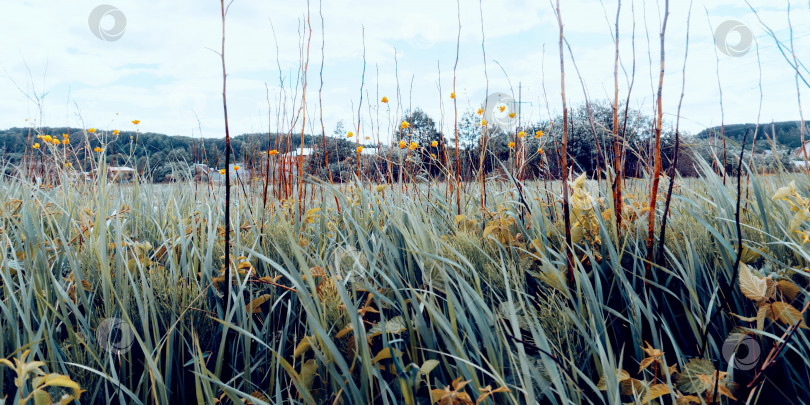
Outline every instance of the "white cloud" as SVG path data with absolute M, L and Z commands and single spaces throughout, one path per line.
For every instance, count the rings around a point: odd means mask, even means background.
M 128 128 L 130 119 L 142 119 L 142 130 L 187 135 L 197 133 L 198 121 L 205 136 L 223 135 L 220 58 L 214 51 L 220 48 L 219 4 L 187 0 L 167 2 L 123 0 L 112 3 L 127 15 L 127 31 L 118 42 L 103 42 L 89 32 L 87 17 L 97 2 L 84 0 L 38 6 L 32 2 L 8 3 L 0 17 L 0 36 L 7 39 L 0 49 L 0 95 L 0 127 L 25 126 L 24 119 L 37 117 L 36 106 L 13 85 L 14 81 L 26 92 L 46 93 L 42 124 L 80 126 L 79 113 L 88 126 Z M 394 47 L 397 51 L 401 112 L 411 101 L 440 120 L 439 101 L 445 103 L 445 128 L 450 128 L 452 74 L 458 31 L 456 2 L 425 1 L 391 2 L 342 0 L 323 3 L 326 42 L 323 97 L 325 129 L 329 134 L 337 121 L 356 122 L 363 62 L 362 32 L 365 28 L 366 73 L 363 102 L 377 106 L 378 91 L 390 99 L 392 111 L 397 109 Z M 456 78 L 460 109 L 477 106 L 485 97 L 486 89 L 506 91 L 509 85 L 523 84 L 523 98 L 534 103 L 523 112 L 532 119 L 548 118 L 542 90 L 544 83 L 552 113 L 560 109 L 558 30 L 550 2 L 534 0 L 484 0 L 482 5 L 485 35 L 487 83 L 481 49 L 481 17 L 478 0 L 461 0 L 461 55 Z M 291 104 L 298 78 L 302 32 L 307 10 L 304 1 L 266 2 L 235 0 L 227 24 L 228 97 L 231 133 L 267 131 L 268 109 L 265 85 L 269 86 L 273 131 L 279 104 L 279 64 L 284 78 L 286 111 L 291 116 L 298 108 Z M 762 121 L 798 118 L 798 107 L 792 71 L 746 4 L 733 0 L 693 2 L 683 127 L 693 131 L 721 122 L 712 27 L 727 19 L 738 19 L 750 27 L 759 44 L 765 92 Z M 591 98 L 610 98 L 613 86 L 613 45 L 609 33 L 614 24 L 616 1 L 565 0 L 562 5 L 566 34 Z M 664 2 L 624 1 L 620 26 L 621 54 L 624 69 L 632 68 L 632 5 L 635 9 L 636 82 L 633 92 L 634 103 L 650 107 L 657 82 L 659 11 Z M 719 67 L 724 99 L 725 123 L 755 120 L 759 101 L 757 58 L 754 49 L 739 59 L 720 54 Z M 688 1 L 672 1 L 666 46 L 665 113 L 674 115 L 680 93 Z M 321 23 L 317 1 L 309 2 L 312 28 L 306 112 L 319 132 L 317 92 L 320 85 Z M 810 17 L 806 4 L 794 1 L 792 17 L 797 56 L 810 64 L 810 27 L 803 23 Z M 781 39 L 789 40 L 785 5 L 759 0 L 750 2 Z M 584 100 L 572 59 L 566 58 L 567 95 L 574 104 Z M 361 107 L 366 132 L 377 113 Z M 805 112 L 810 111 L 810 92 L 804 87 Z M 442 95 L 438 91 L 437 62 L 441 68 Z M 628 88 L 622 76 L 621 96 Z M 545 64 L 545 84 L 540 69 Z

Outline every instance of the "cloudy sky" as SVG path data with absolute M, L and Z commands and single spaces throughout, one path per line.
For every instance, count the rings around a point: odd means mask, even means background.
M 221 97 L 222 81 L 219 58 L 211 49 L 220 48 L 220 3 L 212 0 L 78 0 L 65 2 L 4 1 L 0 15 L 0 128 L 25 126 L 28 118 L 37 125 L 132 129 L 131 119 L 141 119 L 141 130 L 171 134 L 213 137 L 224 136 Z M 327 133 L 331 133 L 339 119 L 357 125 L 365 39 L 365 85 L 360 109 L 361 133 L 376 132 L 378 113 L 383 139 L 398 110 L 418 105 L 439 121 L 444 107 L 446 132 L 452 127 L 452 105 L 449 95 L 452 88 L 459 12 L 455 1 L 324 0 L 322 32 L 318 0 L 309 1 L 311 33 L 307 87 L 307 127 L 320 133 L 318 93 L 322 41 L 325 37 L 323 65 L 323 115 Z M 789 43 L 788 1 L 750 0 L 762 23 L 742 0 L 695 0 L 692 6 L 689 53 L 686 68 L 686 89 L 681 126 L 692 132 L 721 123 L 718 67 L 726 123 L 756 121 L 760 96 L 756 48 L 761 56 L 763 94 L 762 121 L 799 119 L 795 75 L 762 24 L 769 26 L 780 40 Z M 460 0 L 461 36 L 456 85 L 460 110 L 475 109 L 486 99 L 487 91 L 517 92 L 521 83 L 523 120 L 543 120 L 560 111 L 558 29 L 552 6 L 546 0 L 481 0 Z M 301 100 L 300 71 L 302 34 L 306 35 L 306 0 L 234 0 L 227 19 L 228 110 L 232 134 L 286 130 Z M 613 48 L 611 35 L 617 0 L 562 0 L 562 14 L 573 57 L 591 99 L 611 99 L 613 90 Z M 620 25 L 621 59 L 628 76 L 633 66 L 633 36 L 635 40 L 636 81 L 631 98 L 636 106 L 651 111 L 659 57 L 658 36 L 665 1 L 623 0 Z M 674 119 L 680 93 L 689 1 L 672 0 L 666 38 L 665 115 Z M 810 66 L 810 1 L 792 0 L 790 18 L 797 57 Z M 104 3 L 118 9 L 126 19 L 126 30 L 117 41 L 96 38 L 89 22 L 92 11 Z M 730 19 L 743 24 L 724 39 L 733 47 L 750 31 L 754 41 L 748 52 L 736 57 L 716 51 L 714 30 Z M 576 105 L 585 99 L 571 56 L 566 54 L 567 97 Z M 801 84 L 805 118 L 810 116 L 810 87 Z M 108 31 L 116 25 L 114 14 L 100 18 L 100 31 Z M 628 85 L 622 72 L 620 97 L 626 97 Z M 377 110 L 381 96 L 388 97 L 392 103 Z M 482 23 L 486 56 L 482 54 Z

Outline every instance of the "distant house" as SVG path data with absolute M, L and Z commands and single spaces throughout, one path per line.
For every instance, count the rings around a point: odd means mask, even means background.
M 796 148 L 793 152 L 793 154 L 794 158 L 804 160 L 805 152 L 806 150 L 806 154 L 809 160 L 810 158 L 810 141 L 805 141 L 803 149 L 802 147 L 800 147 Z
M 109 182 L 113 182 L 128 183 L 133 181 L 136 173 L 135 169 L 130 167 L 122 166 L 108 166 L 106 169 L 107 174 L 107 178 Z M 89 177 L 96 177 L 99 170 L 99 168 L 95 168 L 92 173 L 88 173 Z

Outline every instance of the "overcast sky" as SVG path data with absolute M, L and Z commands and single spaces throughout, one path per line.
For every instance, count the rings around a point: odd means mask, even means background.
M 59 2 L 3 1 L 0 19 L 0 128 L 27 126 L 26 118 L 42 126 L 65 126 L 130 130 L 132 119 L 142 120 L 141 130 L 171 134 L 216 137 L 224 136 L 221 98 L 222 80 L 219 56 L 210 50 L 220 48 L 220 4 L 210 0 L 80 0 Z M 458 26 L 456 1 L 324 0 L 325 41 L 323 115 L 328 135 L 339 120 L 356 125 L 363 63 L 363 27 L 365 31 L 366 73 L 361 112 L 361 134 L 376 130 L 378 99 L 387 95 L 392 116 L 411 105 L 423 108 L 439 122 L 444 104 L 446 133 L 452 131 L 452 105 L 449 95 L 452 88 Z M 482 53 L 482 18 L 477 0 L 461 0 L 461 42 L 456 84 L 460 111 L 478 108 L 490 91 L 515 92 L 521 82 L 524 120 L 543 120 L 561 110 L 557 22 L 548 0 L 482 0 L 485 59 Z M 799 119 L 795 76 L 773 40 L 743 0 L 701 0 L 693 2 L 682 127 L 692 132 L 721 123 L 714 30 L 729 19 L 745 24 L 726 39 L 735 46 L 749 29 L 755 41 L 745 55 L 731 56 L 718 52 L 726 123 L 755 122 L 760 98 L 756 48 L 760 53 L 764 99 L 761 121 Z M 302 25 L 307 13 L 306 0 L 234 0 L 228 16 L 226 51 L 230 132 L 235 134 L 290 127 L 277 121 L 276 111 L 284 103 L 288 116 L 293 113 L 292 90 L 279 91 L 280 77 L 286 88 L 298 79 Z M 617 0 L 562 0 L 562 15 L 574 58 L 591 99 L 613 98 L 613 48 L 611 35 Z M 652 112 L 659 59 L 658 37 L 664 1 L 623 0 L 620 26 L 621 58 L 628 75 L 633 65 L 633 13 L 635 17 L 636 79 L 632 97 L 634 105 Z M 689 1 L 672 0 L 666 39 L 667 60 L 664 93 L 664 112 L 673 121 L 680 93 Z M 309 1 L 312 30 L 307 93 L 307 126 L 320 133 L 318 96 L 322 30 L 318 0 Z M 90 12 L 103 3 L 117 8 L 126 17 L 126 30 L 117 41 L 103 40 L 94 35 L 89 24 Z M 793 0 L 791 14 L 796 56 L 810 66 L 810 2 Z M 749 0 L 762 19 L 782 41 L 789 44 L 788 1 Z M 566 55 L 567 96 L 574 104 L 584 101 L 583 91 L 570 56 Z M 805 118 L 810 116 L 810 88 L 801 84 Z M 115 14 L 101 18 L 101 32 L 115 27 Z M 388 114 L 387 107 L 379 108 L 383 138 Z M 628 85 L 622 72 L 620 96 L 625 98 Z M 395 55 L 397 59 L 401 103 L 398 107 Z

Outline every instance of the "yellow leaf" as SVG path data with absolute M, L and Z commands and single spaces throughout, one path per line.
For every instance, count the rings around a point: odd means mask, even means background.
M 260 306 L 272 298 L 270 294 L 265 294 L 256 298 L 249 303 L 246 309 L 249 313 L 256 314 L 261 313 L 261 309 Z
M 335 337 L 338 339 L 342 338 L 348 334 L 353 332 L 353 325 L 350 324 L 338 332 Z
M 299 343 L 296 347 L 294 351 L 293 357 L 297 357 L 302 355 L 312 349 L 315 341 L 315 337 L 305 336 Z
M 387 347 L 383 349 L 373 358 L 374 363 L 377 363 L 383 360 L 390 359 L 394 356 L 399 356 L 399 354 L 396 350 L 392 351 L 390 347 Z
M 642 404 L 647 404 L 647 403 L 671 392 L 670 387 L 666 384 L 656 384 L 651 386 L 650 386 L 645 395 Z
M 440 362 L 436 360 L 431 359 L 425 361 L 420 368 L 420 373 L 427 375 L 440 364 Z

